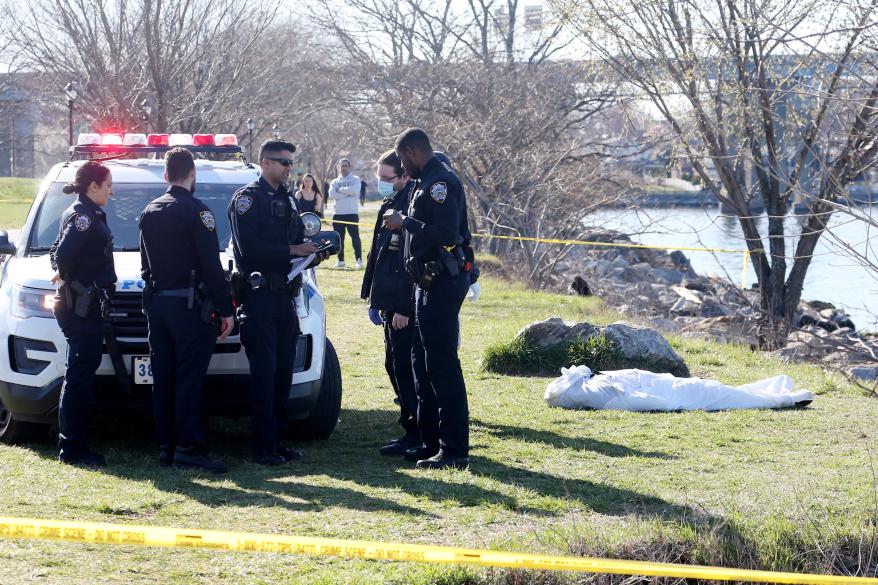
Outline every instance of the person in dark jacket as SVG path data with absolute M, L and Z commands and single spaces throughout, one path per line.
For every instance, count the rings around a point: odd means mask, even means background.
M 467 468 L 469 464 L 469 415 L 466 388 L 457 351 L 460 330 L 458 318 L 460 309 L 471 283 L 471 276 L 460 267 L 450 250 L 466 242 L 466 201 L 463 186 L 455 173 L 435 156 L 429 136 L 420 128 L 409 128 L 396 139 L 396 150 L 405 171 L 415 182 L 407 213 L 391 210 L 384 212 L 384 226 L 390 230 L 404 233 L 406 266 L 415 281 L 416 315 L 418 334 L 414 335 L 412 357 L 418 399 L 418 426 L 424 445 L 406 453 L 406 458 L 416 460 L 418 468 Z
M 113 239 L 103 209 L 112 194 L 112 179 L 109 169 L 98 162 L 88 161 L 78 169 L 73 182 L 62 187 L 65 194 L 77 193 L 77 198 L 62 215 L 58 235 L 50 250 L 50 263 L 57 273 L 53 281 L 59 285 L 53 312 L 67 342 L 67 364 L 59 405 L 59 460 L 65 463 L 89 467 L 105 466 L 107 460 L 101 455 L 93 452 L 86 446 L 86 423 L 94 401 L 95 374 L 103 354 L 104 322 L 98 301 L 111 295 L 116 281 L 112 245 Z
M 244 279 L 241 292 L 241 340 L 250 363 L 251 381 L 250 387 L 251 413 L 254 434 L 253 453 L 255 461 L 261 465 L 276 466 L 301 459 L 301 453 L 286 446 L 281 442 L 287 430 L 286 405 L 289 397 L 296 351 L 296 343 L 300 330 L 294 300 L 301 287 L 301 274 L 291 282 L 287 278 L 292 258 L 308 256 L 318 251 L 314 244 L 304 242 L 304 225 L 292 201 L 291 194 L 282 186 L 289 176 L 295 146 L 285 141 L 271 140 L 261 145 L 259 157 L 260 179 L 237 190 L 228 208 L 236 268 Z M 320 252 L 311 265 L 316 265 L 328 256 Z
M 389 210 L 404 211 L 408 208 L 411 182 L 405 174 L 395 150 L 389 150 L 379 158 L 377 167 L 378 189 L 384 199 L 378 215 L 361 291 L 361 298 L 369 300 L 369 318 L 377 325 L 383 325 L 385 341 L 385 366 L 400 407 L 399 423 L 404 429 L 403 436 L 388 443 L 379 450 L 382 455 L 404 455 L 407 450 L 418 447 L 422 442 L 417 427 L 418 398 L 415 390 L 411 354 L 414 316 L 413 281 L 405 269 L 403 248 L 404 238 L 401 233 L 386 229 L 383 225 L 383 214 Z
M 148 319 L 151 365 L 154 373 L 153 408 L 156 433 L 160 446 L 159 461 L 160 465 L 197 468 L 224 474 L 227 465 L 208 456 L 201 416 L 203 382 L 218 334 L 220 340 L 224 340 L 233 328 L 233 309 L 229 285 L 219 258 L 220 247 L 213 212 L 194 195 L 196 169 L 192 154 L 184 148 L 175 148 L 166 153 L 165 178 L 169 186 L 166 192 L 149 203 L 139 219 L 142 276 L 147 285 L 144 291 L 144 308 Z M 211 315 L 203 315 L 202 304 L 211 302 L 221 319 L 219 332 L 214 326 Z

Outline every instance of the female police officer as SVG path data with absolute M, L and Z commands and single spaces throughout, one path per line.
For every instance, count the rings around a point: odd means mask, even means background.
M 112 235 L 101 207 L 105 205 L 112 193 L 112 180 L 109 169 L 98 162 L 88 161 L 77 170 L 74 182 L 64 186 L 63 191 L 67 194 L 77 193 L 77 198 L 61 216 L 59 234 L 50 251 L 51 265 L 57 272 L 54 282 L 60 284 L 55 301 L 54 314 L 67 341 L 67 367 L 59 405 L 59 460 L 65 463 L 95 467 L 106 465 L 104 457 L 89 450 L 86 445 L 85 427 L 94 397 L 95 372 L 101 361 L 103 338 L 103 321 L 98 301 L 109 293 L 116 280 L 112 250 Z

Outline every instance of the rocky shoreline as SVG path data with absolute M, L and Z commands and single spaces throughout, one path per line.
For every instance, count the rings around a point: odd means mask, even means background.
M 757 332 L 760 315 L 758 288 L 744 290 L 728 279 L 702 276 L 695 272 L 685 254 L 644 248 L 602 247 L 578 247 L 558 270 L 562 276 L 553 287 L 578 294 L 594 294 L 621 313 L 645 322 L 665 332 L 690 337 L 703 337 L 725 342 L 741 343 L 758 349 Z M 802 301 L 797 310 L 786 346 L 776 352 L 783 360 L 811 362 L 842 371 L 861 381 L 875 381 L 878 376 L 878 335 L 858 332 L 850 316 L 830 303 L 819 301 Z M 587 236 L 590 241 L 627 244 L 632 242 L 628 236 L 611 230 L 596 230 Z

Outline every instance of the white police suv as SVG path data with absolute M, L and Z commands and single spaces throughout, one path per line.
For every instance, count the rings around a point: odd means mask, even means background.
M 148 202 L 165 191 L 163 152 L 174 146 L 185 146 L 196 156 L 197 196 L 214 211 L 221 248 L 217 251 L 224 266 L 233 267 L 226 208 L 235 190 L 257 178 L 259 170 L 245 159 L 234 135 L 186 134 L 82 134 L 66 162 L 53 167 L 42 183 L 16 243 L 11 243 L 6 232 L 0 231 L 0 344 L 6 355 L 0 357 L 0 442 L 15 443 L 46 434 L 47 425 L 57 423 L 57 410 L 66 362 L 66 342 L 52 314 L 54 289 L 48 251 L 58 233 L 60 216 L 77 195 L 63 195 L 62 186 L 73 180 L 77 168 L 87 159 L 101 160 L 112 170 L 113 195 L 104 209 L 114 237 L 114 259 L 118 279 L 106 326 L 104 355 L 97 373 L 97 412 L 146 417 L 150 411 L 152 382 L 146 320 L 142 312 L 138 218 Z M 287 408 L 293 439 L 327 438 L 334 431 L 340 412 L 342 381 L 337 355 L 325 332 L 325 307 L 313 268 L 305 272 L 302 291 L 296 301 L 301 326 Z M 248 414 L 249 365 L 236 329 L 227 339 L 215 345 L 205 381 L 204 406 L 206 414 L 244 417 Z M 319 228 L 319 222 L 309 221 L 312 237 Z

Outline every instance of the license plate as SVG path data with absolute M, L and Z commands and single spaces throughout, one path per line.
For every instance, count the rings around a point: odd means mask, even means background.
M 149 385 L 153 384 L 153 373 L 152 373 L 150 357 L 146 356 L 139 356 L 137 357 L 133 357 L 133 365 L 132 369 L 134 377 L 135 384 L 142 385 Z

